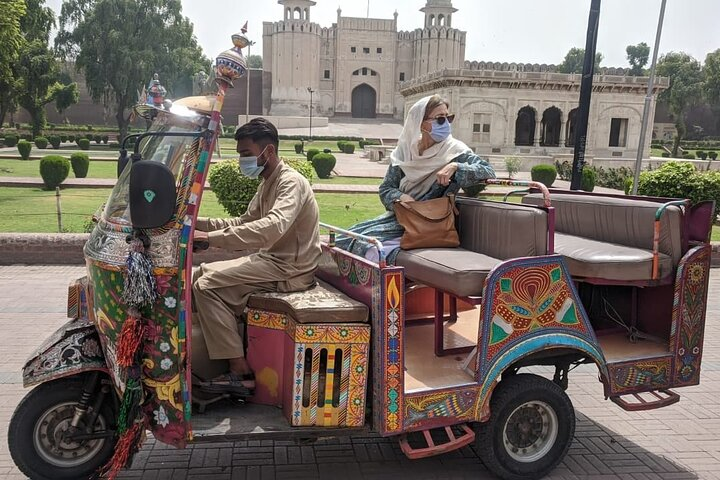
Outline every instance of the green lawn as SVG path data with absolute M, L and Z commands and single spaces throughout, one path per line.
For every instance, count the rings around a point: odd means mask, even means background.
M 40 178 L 39 169 L 40 160 L 18 160 L 0 159 L 0 176 L 11 177 L 36 177 Z M 108 161 L 91 161 L 88 172 L 88 178 L 115 178 L 117 166 L 116 162 Z M 71 169 L 68 178 L 75 178 Z

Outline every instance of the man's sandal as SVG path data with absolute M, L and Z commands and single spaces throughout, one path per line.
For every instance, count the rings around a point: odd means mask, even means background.
M 199 389 L 205 392 L 219 394 L 228 393 L 236 396 L 245 397 L 250 397 L 254 395 L 254 387 L 248 387 L 242 382 L 255 381 L 255 377 L 253 373 L 241 374 L 226 373 L 209 381 L 198 382 Z

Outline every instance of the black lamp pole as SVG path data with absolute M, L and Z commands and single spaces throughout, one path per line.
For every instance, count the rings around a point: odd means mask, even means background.
M 312 120 L 313 102 L 312 98 L 314 91 L 311 87 L 307 87 L 307 90 L 310 94 L 310 106 L 309 127 L 309 142 L 312 142 Z
M 574 153 L 570 190 L 580 190 L 582 183 L 582 172 L 585 161 L 585 152 L 587 140 L 588 123 L 593 79 L 601 0 L 592 0 L 588 23 L 584 61 L 580 93 L 580 97 L 575 136 Z

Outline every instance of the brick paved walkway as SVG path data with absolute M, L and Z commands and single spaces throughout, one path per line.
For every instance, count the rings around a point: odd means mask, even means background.
M 576 438 L 566 459 L 549 478 L 553 480 L 589 479 L 608 480 L 720 479 L 720 270 L 716 269 L 712 273 L 701 386 L 679 389 L 681 403 L 657 411 L 629 413 L 602 398 L 602 388 L 594 368 L 584 367 L 571 372 L 569 393 L 575 406 L 578 418 Z M 149 440 L 136 458 L 133 467 L 121 476 L 125 479 L 337 479 L 492 479 L 470 448 L 426 460 L 410 461 L 403 456 L 395 440 L 369 437 L 327 440 L 311 445 L 298 445 L 292 442 L 241 442 L 199 445 L 180 451 Z M 50 333 L 65 321 L 65 294 L 68 281 L 84 274 L 81 267 L 8 266 L 0 269 L 0 325 L 4 330 L 0 340 L 0 479 L 22 479 L 8 453 L 6 437 L 8 421 L 17 403 L 24 394 L 19 371 L 26 357 Z

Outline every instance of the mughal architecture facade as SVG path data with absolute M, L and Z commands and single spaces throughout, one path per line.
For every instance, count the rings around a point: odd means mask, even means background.
M 397 30 L 397 11 L 392 19 L 355 18 L 344 17 L 338 8 L 336 24 L 325 28 L 311 21 L 314 0 L 279 0 L 283 16 L 281 21 L 265 22 L 263 26 L 264 63 L 263 84 L 263 112 L 272 116 L 308 116 L 312 102 L 314 116 L 348 116 L 364 118 L 391 117 L 402 119 L 409 106 L 422 96 L 437 93 L 449 100 L 451 110 L 459 116 L 453 126 L 454 135 L 481 153 L 502 155 L 519 154 L 538 156 L 572 153 L 581 75 L 562 74 L 552 65 L 507 64 L 465 61 L 465 52 L 467 33 L 453 28 L 453 19 L 457 11 L 450 0 L 427 0 L 421 11 L 425 16 L 423 26 L 410 32 Z M 624 69 L 604 68 L 595 77 L 589 123 L 588 154 L 601 157 L 634 157 L 637 153 L 647 78 L 627 76 Z M 662 78 L 656 83 L 655 94 L 668 86 L 667 79 Z M 652 133 L 651 127 L 644 142 L 648 149 Z M 651 118 L 656 110 L 653 98 Z

